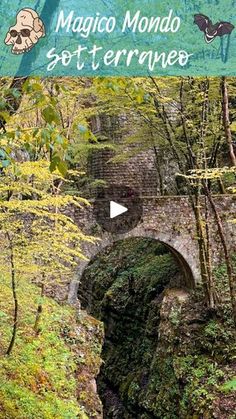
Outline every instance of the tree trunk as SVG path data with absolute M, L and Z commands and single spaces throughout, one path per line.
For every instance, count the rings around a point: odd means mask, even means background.
M 229 284 L 231 301 L 234 322 L 236 327 L 236 278 L 234 274 L 234 271 L 232 262 L 229 249 L 228 250 L 227 240 L 225 236 L 223 225 L 211 193 L 207 187 L 206 185 L 204 188 L 213 211 L 216 221 L 219 234 L 224 252 L 224 254 L 226 265 Z
M 155 145 L 153 145 L 153 149 L 155 157 L 155 161 L 156 169 L 159 181 L 160 195 L 163 196 L 164 194 L 164 190 L 163 179 L 161 171 L 161 165 L 160 160 L 158 155 L 158 151 Z
M 193 206 L 196 222 L 196 228 L 198 237 L 199 255 L 200 266 L 202 281 L 204 289 L 205 294 L 207 299 L 207 304 L 212 308 L 213 305 L 212 300 L 212 296 L 210 291 L 209 280 L 209 273 L 207 265 L 207 247 L 206 240 L 204 232 L 202 214 L 201 215 L 200 192 L 198 187 L 195 198 L 195 203 L 193 200 Z
M 22 98 L 23 90 L 23 86 L 25 82 L 27 79 L 26 77 L 18 78 L 20 77 L 14 77 L 12 81 L 9 89 L 16 89 L 19 91 L 20 95 L 17 99 L 15 95 L 9 94 L 6 101 L 7 103 L 7 110 L 11 116 L 12 115 L 15 114 L 20 106 L 20 105 Z M 2 115 L 0 118 L 0 130 L 2 129 L 5 133 L 5 129 L 6 121 L 5 119 Z
M 41 300 L 40 303 L 38 304 L 36 316 L 35 320 L 34 329 L 36 336 L 38 336 L 40 334 L 41 330 L 40 326 L 42 315 L 43 309 L 43 305 Z M 43 283 L 42 281 L 41 288 L 41 299 L 44 297 L 45 293 L 45 287 L 44 282 Z M 44 278 L 43 277 L 43 282 L 44 280 Z
M 205 229 L 206 233 L 206 259 L 208 274 L 208 279 L 209 299 L 210 307 L 211 309 L 215 309 L 216 302 L 217 298 L 216 293 L 214 280 L 212 267 L 211 258 L 212 251 L 211 250 L 210 227 L 209 229 L 209 212 L 207 198 L 205 195 L 205 221 L 206 225 Z
M 10 242 L 10 256 L 11 274 L 11 278 L 12 292 L 14 304 L 14 320 L 11 340 L 8 348 L 6 352 L 6 355 L 10 355 L 13 349 L 15 342 L 17 332 L 18 322 L 18 302 L 16 286 L 15 275 L 14 256 L 12 244 L 10 240 L 10 237 L 8 237 Z
M 223 122 L 226 139 L 228 145 L 230 157 L 232 165 L 232 166 L 236 166 L 236 156 L 234 150 L 232 136 L 230 125 L 229 108 L 229 101 L 228 92 L 227 81 L 226 76 L 222 77 L 221 87 L 222 95 L 222 102 Z

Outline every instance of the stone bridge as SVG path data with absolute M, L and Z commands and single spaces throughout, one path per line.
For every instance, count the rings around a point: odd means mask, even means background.
M 74 216 L 75 220 L 85 233 L 99 237 L 100 240 L 95 244 L 87 243 L 83 244 L 82 249 L 88 260 L 80 262 L 76 276 L 70 285 L 68 301 L 73 304 L 77 301 L 77 295 L 79 282 L 81 277 L 89 262 L 95 258 L 102 250 L 120 240 L 124 240 L 131 237 L 148 238 L 152 238 L 159 241 L 167 246 L 176 258 L 182 268 L 185 286 L 192 288 L 201 281 L 199 262 L 198 240 L 196 230 L 195 219 L 189 197 L 185 196 L 171 196 L 163 197 L 157 196 L 142 197 L 143 207 L 143 216 L 137 227 L 128 233 L 120 235 L 104 232 L 97 223 L 93 211 L 93 205 L 80 210 L 76 209 Z M 236 196 L 230 195 L 218 195 L 213 197 L 220 215 L 225 231 L 229 247 L 232 252 L 236 252 L 236 225 L 231 222 L 232 218 L 236 218 Z M 222 247 L 218 233 L 215 219 L 209 207 L 209 227 L 212 252 L 212 259 L 213 267 L 215 267 L 223 260 Z M 203 196 L 201 200 L 203 206 L 205 206 L 205 201 Z

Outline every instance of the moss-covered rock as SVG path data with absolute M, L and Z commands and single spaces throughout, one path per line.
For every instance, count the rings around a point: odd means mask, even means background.
M 84 306 L 89 309 L 90 313 L 104 322 L 106 337 L 103 350 L 104 363 L 98 381 L 99 393 L 104 404 L 105 418 L 143 419 L 158 418 L 163 419 L 216 418 L 221 419 L 226 417 L 219 403 L 219 397 L 225 397 L 221 389 L 224 382 L 235 374 L 235 349 L 233 345 L 235 338 L 232 323 L 221 316 L 212 318 L 201 298 L 201 290 L 197 294 L 184 288 L 184 280 L 174 258 L 164 246 L 152 240 L 144 239 L 133 239 L 116 244 L 112 249 L 108 249 L 90 265 L 84 275 L 80 290 L 80 297 Z M 232 392 L 227 395 L 230 400 L 230 413 L 228 417 L 234 417 L 234 407 L 231 400 Z

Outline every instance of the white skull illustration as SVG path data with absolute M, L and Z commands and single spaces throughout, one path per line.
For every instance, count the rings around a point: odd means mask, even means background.
M 22 9 L 17 15 L 15 26 L 11 26 L 6 36 L 5 43 L 7 45 L 13 45 L 12 52 L 14 54 L 21 54 L 30 51 L 40 38 L 45 36 L 45 29 L 44 25 L 42 21 L 34 10 L 29 8 Z

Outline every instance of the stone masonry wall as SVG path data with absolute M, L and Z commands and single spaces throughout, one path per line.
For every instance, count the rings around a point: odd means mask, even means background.
M 111 149 L 107 148 L 93 153 L 90 157 L 89 162 L 88 171 L 94 179 L 101 179 L 109 183 L 128 186 L 138 191 L 141 196 L 154 196 L 158 195 L 159 189 L 159 184 L 157 172 L 155 165 L 155 158 L 154 151 L 150 150 L 140 153 L 136 156 L 130 158 L 128 162 L 120 163 L 115 163 L 110 161 L 114 154 Z
M 128 233 L 123 235 L 113 235 L 103 231 L 94 218 L 93 210 L 93 206 L 88 207 L 80 210 L 76 210 L 73 215 L 79 226 L 87 233 L 97 236 L 99 239 L 95 244 L 87 243 L 83 244 L 83 251 L 89 260 L 80 262 L 75 280 L 70 284 L 69 297 L 70 302 L 76 301 L 77 297 L 78 282 L 81 276 L 88 263 L 105 248 L 112 245 L 115 241 L 122 240 L 131 237 L 149 237 L 160 241 L 167 245 L 176 257 L 181 265 L 186 276 L 186 285 L 192 287 L 196 284 L 201 281 L 198 253 L 198 243 L 194 216 L 188 196 L 162 197 L 150 197 L 142 198 L 143 206 L 143 215 L 142 219 L 136 228 Z M 226 233 L 227 241 L 232 252 L 236 252 L 236 225 L 231 222 L 232 218 L 236 218 L 236 196 L 230 195 L 218 196 L 213 197 L 221 217 L 224 228 Z M 216 267 L 223 259 L 223 251 L 214 217 L 209 207 L 210 220 L 209 218 L 209 226 L 212 249 L 212 256 L 213 266 Z M 201 204 L 204 205 L 204 197 Z

